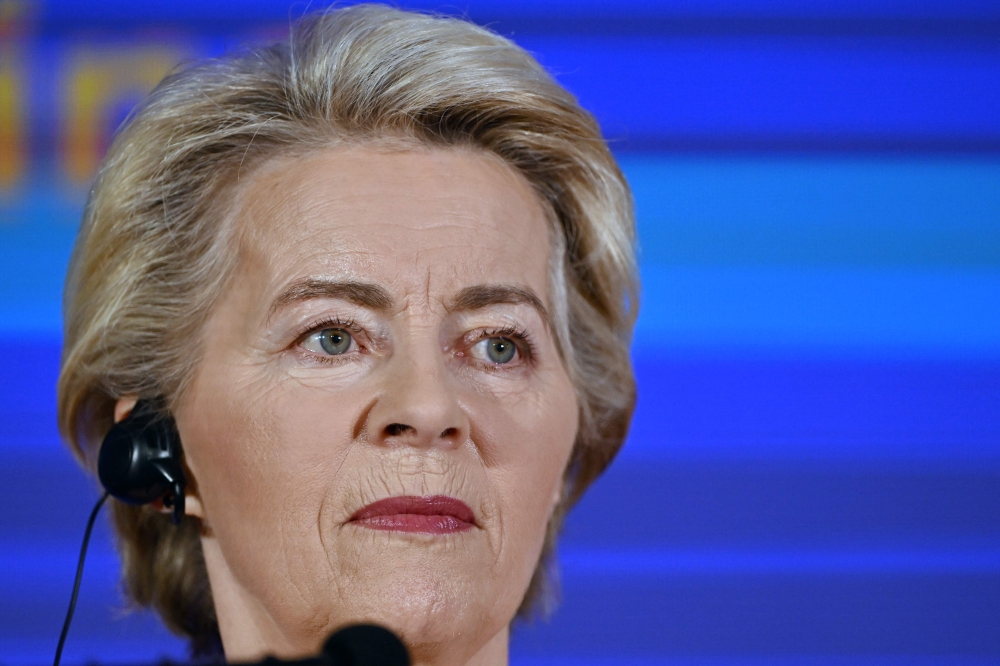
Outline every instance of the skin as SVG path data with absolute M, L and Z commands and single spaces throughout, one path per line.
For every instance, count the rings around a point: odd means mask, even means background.
M 401 634 L 417 664 L 506 665 L 509 627 L 536 567 L 549 517 L 560 497 L 562 476 L 576 435 L 578 405 L 546 316 L 553 310 L 548 287 L 549 247 L 545 209 L 527 181 L 496 158 L 470 149 L 331 147 L 304 157 L 273 161 L 240 182 L 233 220 L 240 232 L 238 272 L 209 317 L 204 333 L 202 359 L 175 415 L 192 478 L 187 511 L 204 522 L 203 546 L 227 660 L 248 662 L 269 655 L 298 658 L 316 652 L 329 632 L 349 622 L 375 621 Z M 462 533 L 432 534 L 372 530 L 349 521 L 354 512 L 376 500 L 401 495 L 447 495 L 465 502 L 475 512 L 475 527 Z M 316 331 L 340 327 L 353 339 L 348 352 L 330 356 L 317 342 Z M 515 359 L 498 364 L 486 348 L 499 336 L 516 345 Z M 115 414 L 121 419 L 133 405 L 123 398 Z M 342 287 L 343 283 L 364 284 L 363 293 Z

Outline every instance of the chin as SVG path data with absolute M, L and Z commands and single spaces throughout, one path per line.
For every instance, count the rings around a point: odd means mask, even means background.
M 365 622 L 379 624 L 395 632 L 409 648 L 416 661 L 465 662 L 509 623 L 514 610 L 508 612 L 492 603 L 483 603 L 489 596 L 478 590 L 473 590 L 444 571 L 411 571 L 405 569 L 387 574 L 382 580 L 367 582 L 358 588 L 352 612 L 334 622 L 331 631 L 346 623 Z
M 357 554 L 364 567 L 351 567 L 342 580 L 351 581 L 339 590 L 338 607 L 346 601 L 349 613 L 334 612 L 340 621 L 336 623 L 371 622 L 385 626 L 400 635 L 419 662 L 431 657 L 447 662 L 467 660 L 492 638 L 505 629 L 514 616 L 522 595 L 509 592 L 524 587 L 497 571 L 497 560 L 466 540 L 479 541 L 483 534 L 449 535 L 445 537 L 420 534 L 377 533 L 359 535 L 366 544 Z M 469 558 L 470 550 L 481 556 Z

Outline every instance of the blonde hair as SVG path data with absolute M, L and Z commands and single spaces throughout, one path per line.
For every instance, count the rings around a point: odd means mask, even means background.
M 199 359 L 200 330 L 234 265 L 232 233 L 221 221 L 240 177 L 271 158 L 342 141 L 368 141 L 397 137 L 431 146 L 467 146 L 496 155 L 530 182 L 550 211 L 555 231 L 555 298 L 564 302 L 555 332 L 580 405 L 580 427 L 567 469 L 564 497 L 551 521 L 543 553 L 518 615 L 547 609 L 551 598 L 555 539 L 565 513 L 612 460 L 625 438 L 636 396 L 629 349 L 638 296 L 633 210 L 629 190 L 593 118 L 524 51 L 503 37 L 466 22 L 367 5 L 319 13 L 295 23 L 289 41 L 186 67 L 163 79 L 114 140 L 88 199 L 64 292 L 65 336 L 58 396 L 60 430 L 82 463 L 93 470 L 99 443 L 112 424 L 115 401 L 123 396 L 164 397 L 168 408 L 176 402 Z M 114 512 L 127 590 L 137 604 L 154 607 L 172 630 L 190 637 L 195 654 L 218 649 L 218 633 L 196 520 L 174 526 L 155 509 L 115 503 Z

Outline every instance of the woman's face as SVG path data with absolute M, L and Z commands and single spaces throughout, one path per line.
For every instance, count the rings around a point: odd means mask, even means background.
M 505 659 L 508 627 L 535 568 L 577 429 L 577 402 L 549 323 L 555 307 L 548 289 L 550 245 L 544 208 L 526 180 L 494 158 L 465 149 L 384 150 L 351 146 L 270 163 L 240 184 L 234 222 L 240 233 L 238 270 L 206 324 L 201 363 L 175 414 L 194 482 L 192 510 L 205 520 L 203 546 L 228 659 L 302 655 L 317 649 L 328 632 L 348 622 L 375 621 L 400 632 L 418 661 L 488 663 Z

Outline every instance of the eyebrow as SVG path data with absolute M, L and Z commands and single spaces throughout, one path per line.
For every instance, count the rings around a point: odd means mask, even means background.
M 380 310 L 387 310 L 394 304 L 391 296 L 383 287 L 374 284 L 352 281 L 339 281 L 320 278 L 307 278 L 290 284 L 273 302 L 268 313 L 268 319 L 280 309 L 292 303 L 321 298 L 331 298 L 345 300 L 360 306 Z
M 273 301 L 268 314 L 268 319 L 282 308 L 292 303 L 321 298 L 331 298 L 345 300 L 360 306 L 380 310 L 389 310 L 394 302 L 391 296 L 383 287 L 375 284 L 353 281 L 339 281 L 320 278 L 307 278 L 292 283 Z M 547 309 L 538 297 L 532 290 L 509 285 L 476 285 L 462 289 L 451 301 L 447 309 L 454 311 L 465 311 L 476 310 L 499 304 L 527 304 L 535 309 L 546 324 L 550 324 Z
M 548 313 L 544 305 L 538 297 L 532 290 L 508 285 L 477 285 L 462 289 L 452 300 L 448 310 L 459 311 L 475 310 L 498 304 L 527 304 L 536 309 L 546 325 L 550 324 Z

